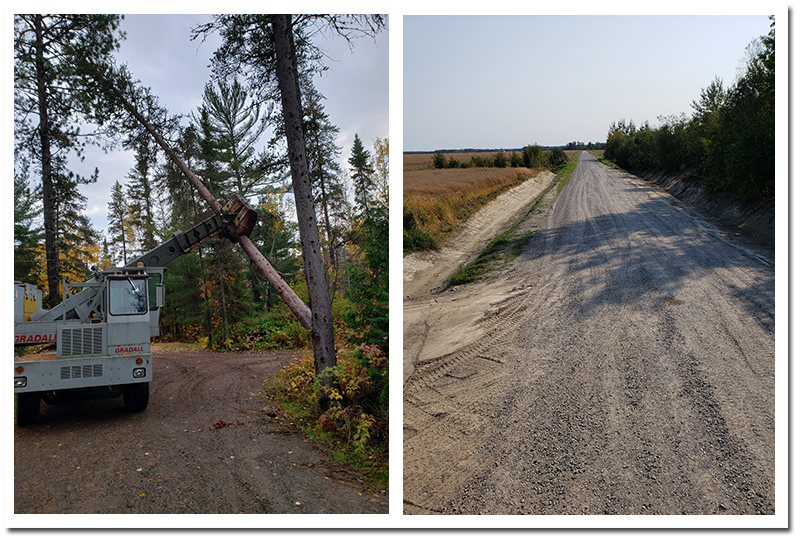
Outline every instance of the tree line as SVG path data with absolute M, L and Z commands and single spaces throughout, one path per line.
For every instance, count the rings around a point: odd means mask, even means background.
M 559 169 L 568 162 L 565 152 L 560 148 L 554 148 L 547 150 L 538 145 L 529 145 L 522 148 L 520 155 L 515 149 L 508 157 L 502 150 L 497 152 L 492 156 L 472 155 L 469 161 L 461 161 L 451 156 L 448 160 L 442 151 L 436 151 L 432 158 L 435 169 L 455 168 L 469 168 L 492 167 L 496 168 L 517 167 L 524 167 L 532 169 Z
M 610 126 L 604 156 L 624 169 L 674 172 L 691 169 L 701 176 L 710 191 L 730 191 L 750 200 L 761 200 L 773 197 L 775 188 L 775 51 L 774 17 L 771 17 L 770 32 L 750 43 L 744 74 L 726 90 L 720 78 L 716 77 L 708 87 L 702 89 L 698 100 L 692 102 L 693 113 L 690 117 L 685 114 L 659 117 L 660 124 L 655 127 L 646 122 L 638 127 L 631 121 L 620 120 Z
M 565 146 L 565 150 L 603 150 L 607 144 L 604 142 L 592 142 L 584 143 L 580 141 L 572 141 Z

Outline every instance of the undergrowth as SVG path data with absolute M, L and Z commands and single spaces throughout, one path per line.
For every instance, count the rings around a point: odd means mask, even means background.
M 265 382 L 264 387 L 266 397 L 280 406 L 308 436 L 322 445 L 333 459 L 348 465 L 377 490 L 388 490 L 389 455 L 388 444 L 389 411 L 388 358 L 376 345 L 363 345 L 357 348 L 347 347 L 338 349 L 336 365 L 325 372 L 332 377 L 332 387 L 324 387 L 320 377 L 315 377 L 313 357 L 307 352 Z

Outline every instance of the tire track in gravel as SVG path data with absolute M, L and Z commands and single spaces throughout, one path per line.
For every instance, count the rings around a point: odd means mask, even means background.
M 404 497 L 406 513 L 481 514 L 774 514 L 774 267 L 767 258 L 733 240 L 698 215 L 643 182 L 602 166 L 584 153 L 570 183 L 559 197 L 543 229 L 502 280 L 471 288 L 466 297 L 488 290 L 507 296 L 502 306 L 492 307 L 487 334 L 451 354 L 416 364 L 404 387 Z M 503 289 L 503 281 L 518 290 Z

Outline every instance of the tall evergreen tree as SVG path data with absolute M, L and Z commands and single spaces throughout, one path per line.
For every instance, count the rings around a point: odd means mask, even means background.
M 41 187 L 46 260 L 47 295 L 50 306 L 59 302 L 60 254 L 58 244 L 81 230 L 85 220 L 76 216 L 75 211 L 81 205 L 77 185 L 87 180 L 68 172 L 66 156 L 71 151 L 81 155 L 86 140 L 80 129 L 81 122 L 103 123 L 91 105 L 90 95 L 86 91 L 85 82 L 74 70 L 79 60 L 88 59 L 102 63 L 117 49 L 121 36 L 115 34 L 121 17 L 117 15 L 14 15 L 15 142 L 17 147 L 27 150 L 36 161 L 42 180 Z M 60 226 L 59 221 L 77 220 L 70 226 Z
M 238 149 L 247 133 L 236 132 L 236 111 L 244 95 L 238 94 L 232 103 L 228 86 L 222 85 L 222 99 L 207 85 L 204 105 L 200 110 L 198 131 L 200 135 L 198 159 L 201 167 L 198 172 L 203 176 L 205 185 L 216 195 L 230 195 L 232 183 L 241 188 L 246 167 L 240 162 L 247 156 L 247 151 Z M 224 341 L 230 339 L 229 326 L 232 319 L 228 312 L 235 307 L 239 310 L 238 298 L 232 297 L 234 290 L 239 291 L 244 285 L 231 282 L 244 270 L 242 256 L 233 249 L 231 241 L 215 237 L 201 255 L 201 265 L 204 269 L 203 277 L 204 295 L 209 316 L 208 327 L 211 335 L 215 325 L 212 316 L 221 320 Z M 225 172 L 226 163 L 232 172 Z M 217 116 L 217 126 L 213 120 Z
M 353 304 L 353 312 L 348 316 L 348 320 L 353 327 L 359 342 L 378 345 L 385 354 L 389 354 L 389 221 L 388 209 L 376 204 L 366 213 L 356 232 L 354 241 L 360 248 L 361 253 L 360 260 L 351 267 L 348 295 Z
M 112 188 L 111 195 L 111 200 L 108 204 L 108 213 L 107 217 L 108 223 L 107 232 L 111 236 L 110 247 L 112 258 L 116 263 L 128 264 L 130 253 L 133 249 L 133 226 L 134 220 L 127 197 L 122 185 L 117 181 Z
M 339 258 L 340 251 L 345 241 L 346 224 L 344 216 L 348 210 L 346 191 L 340 180 L 341 168 L 339 162 L 341 148 L 336 143 L 340 128 L 332 123 L 322 104 L 322 95 L 313 88 L 309 88 L 304 98 L 304 130 L 309 167 L 309 173 L 314 190 L 314 196 L 323 232 L 323 251 L 329 279 L 331 295 L 335 295 L 339 286 L 339 280 L 342 270 Z
M 140 254 L 150 251 L 157 246 L 158 242 L 156 235 L 154 186 L 156 177 L 157 159 L 156 149 L 151 140 L 143 139 L 138 144 L 135 151 L 135 166 L 127 173 L 127 196 L 133 217 L 133 227 L 136 229 L 140 246 L 136 251 Z
M 200 110 L 201 126 L 207 127 L 208 135 L 217 151 L 216 156 L 221 165 L 230 192 L 236 193 L 247 200 L 252 199 L 261 192 L 268 179 L 268 173 L 261 167 L 263 158 L 256 154 L 255 145 L 265 132 L 267 119 L 262 117 L 259 105 L 248 98 L 247 92 L 237 79 L 231 84 L 219 82 L 215 86 L 210 83 L 206 85 Z
M 331 303 L 322 257 L 305 145 L 300 75 L 312 62 L 319 62 L 323 55 L 313 44 L 308 34 L 310 30 L 327 29 L 349 39 L 353 32 L 375 35 L 385 24 L 382 18 L 299 15 L 244 15 L 218 16 L 211 24 L 197 30 L 198 35 L 219 28 L 223 42 L 214 57 L 215 74 L 223 78 L 243 70 L 247 72 L 250 85 L 260 99 L 271 100 L 280 105 L 282 125 L 286 141 L 299 229 L 304 267 L 312 313 L 312 341 L 314 350 L 315 370 L 318 375 L 336 363 Z M 323 376 L 323 384 L 330 385 L 332 378 Z
M 41 243 L 43 234 L 41 227 L 36 221 L 41 215 L 41 207 L 38 203 L 33 191 L 29 188 L 29 162 L 23 158 L 19 163 L 14 175 L 14 279 L 23 282 L 34 283 L 37 275 L 36 266 L 36 251 Z
M 375 186 L 373 179 L 373 171 L 369 151 L 365 149 L 362 142 L 356 133 L 351 151 L 351 155 L 348 161 L 352 169 L 351 178 L 353 182 L 355 200 L 358 212 L 362 215 L 366 215 L 370 209 L 370 204 Z

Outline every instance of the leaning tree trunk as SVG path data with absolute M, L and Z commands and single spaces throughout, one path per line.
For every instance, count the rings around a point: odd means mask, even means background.
M 317 378 L 326 369 L 335 365 L 335 351 L 331 301 L 325 271 L 314 204 L 313 191 L 308 168 L 302 124 L 303 114 L 294 43 L 291 25 L 291 15 L 272 15 L 273 38 L 276 56 L 276 75 L 281 98 L 294 196 L 295 200 L 304 266 L 312 314 L 312 338 Z M 332 376 L 326 375 L 322 377 L 323 385 L 328 386 L 332 385 Z
M 100 83 L 105 82 L 105 86 L 108 92 L 113 94 L 127 111 L 144 127 L 166 154 L 188 179 L 216 214 L 222 210 L 222 206 L 199 178 L 167 143 L 163 137 L 134 105 L 114 85 L 109 85 L 108 81 L 97 67 L 87 64 L 82 68 Z M 232 237 L 240 244 L 255 266 L 261 271 L 303 326 L 308 329 L 312 328 L 311 310 L 295 293 L 271 265 L 247 236 L 233 233 Z

